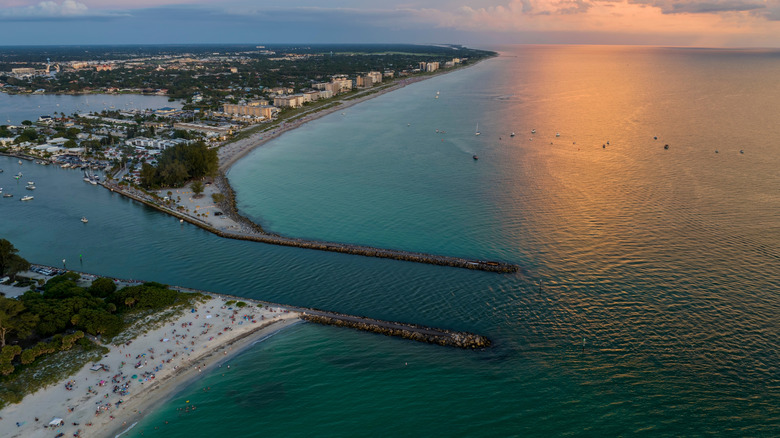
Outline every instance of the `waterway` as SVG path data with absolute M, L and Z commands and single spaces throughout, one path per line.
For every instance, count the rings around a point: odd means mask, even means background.
M 61 112 L 68 116 L 77 113 L 100 112 L 106 110 L 157 109 L 166 107 L 181 108 L 181 103 L 177 101 L 169 102 L 167 96 L 136 95 L 132 94 L 76 95 L 54 94 L 27 94 L 11 95 L 4 93 L 0 93 L 0 125 L 12 124 L 17 125 L 26 120 L 35 121 L 42 115 L 59 116 Z
M 33 202 L 0 198 L 4 233 L 29 259 L 112 276 L 147 279 L 248 297 L 480 333 L 492 338 L 496 346 L 481 352 L 461 351 L 313 324 L 299 325 L 266 340 L 180 394 L 135 427 L 128 436 L 294 435 L 513 436 L 698 436 L 702 435 L 773 436 L 780 434 L 780 320 L 780 175 L 779 126 L 771 118 L 780 112 L 780 89 L 773 85 L 780 70 L 779 52 L 622 47 L 503 47 L 502 56 L 463 70 L 422 82 L 312 122 L 263 146 L 229 170 L 241 210 L 270 230 L 289 235 L 437 253 L 508 260 L 524 267 L 523 273 L 505 275 L 225 240 L 82 181 L 76 172 L 0 158 L 0 185 L 7 191 L 19 169 L 38 185 Z M 181 414 L 187 400 L 198 410 Z

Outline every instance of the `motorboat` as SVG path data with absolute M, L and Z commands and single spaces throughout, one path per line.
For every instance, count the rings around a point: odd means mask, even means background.
M 37 188 L 33 185 L 29 185 L 25 187 L 27 190 L 34 190 Z
M 472 157 L 474 161 L 478 160 L 478 157 L 475 153 Z
M 22 201 L 28 201 L 34 199 L 34 197 L 29 195 L 25 196 L 23 196 L 23 197 L 19 199 Z
M 88 223 L 88 219 L 85 217 L 83 217 L 80 219 L 82 223 Z

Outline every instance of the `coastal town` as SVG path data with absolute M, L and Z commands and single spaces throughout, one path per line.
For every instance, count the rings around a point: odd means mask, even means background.
M 372 55 L 320 53 L 305 51 L 277 51 L 258 45 L 254 50 L 206 54 L 180 53 L 107 60 L 82 59 L 54 62 L 10 61 L 0 62 L 0 91 L 11 94 L 74 93 L 98 94 L 129 93 L 169 96 L 174 106 L 153 109 L 107 107 L 99 112 L 41 114 L 36 120 L 25 120 L 18 124 L 0 124 L 0 153 L 17 155 L 46 164 L 106 171 L 104 178 L 135 186 L 143 183 L 141 175 L 144 164 L 155 166 L 161 153 L 171 147 L 201 142 L 216 150 L 257 132 L 274 134 L 288 126 L 311 118 L 312 113 L 343 106 L 349 102 L 416 79 L 472 63 L 490 53 L 477 51 L 469 57 L 416 55 L 412 57 L 389 54 Z M 171 85 L 183 82 L 190 84 L 185 90 Z M 148 78 L 138 87 L 130 87 L 141 78 Z M 354 59 L 369 59 L 354 66 Z M 376 68 L 357 72 L 360 67 Z M 222 152 L 221 164 L 228 160 Z M 385 63 L 376 64 L 377 56 Z

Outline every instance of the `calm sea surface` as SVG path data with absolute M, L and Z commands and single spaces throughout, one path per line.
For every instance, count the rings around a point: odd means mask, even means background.
M 0 93 L 0 125 L 13 124 L 18 125 L 25 120 L 36 121 L 41 115 L 59 116 L 60 112 L 69 115 L 76 113 L 100 112 L 106 110 L 155 109 L 166 107 L 181 108 L 181 102 L 169 102 L 167 96 L 155 96 L 126 94 L 114 95 L 33 95 L 29 94 L 11 95 Z
M 226 436 L 762 436 L 780 436 L 780 136 L 780 52 L 622 47 L 501 47 L 502 55 L 473 67 L 419 83 L 313 122 L 258 149 L 229 171 L 242 211 L 272 231 L 287 235 L 516 262 L 524 268 L 518 275 L 502 275 L 225 240 L 80 181 L 79 172 L 0 159 L 0 185 L 16 198 L 0 198 L 2 232 L 29 260 L 102 274 L 159 281 L 249 297 L 482 333 L 494 339 L 495 347 L 483 352 L 462 351 L 304 323 L 273 336 L 203 378 L 133 428 L 127 436 L 163 437 Z M 28 180 L 38 185 L 33 202 L 18 201 Z M 197 411 L 179 412 L 187 400 Z M 18 186 L 12 176 L 21 169 L 24 175 Z

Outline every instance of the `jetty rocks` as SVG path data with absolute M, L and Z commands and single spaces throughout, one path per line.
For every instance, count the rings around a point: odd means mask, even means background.
M 350 328 L 427 343 L 466 349 L 482 349 L 490 346 L 491 342 L 487 337 L 471 333 L 434 328 L 411 324 L 378 320 L 370 318 L 314 310 L 310 310 L 301 314 L 300 318 L 306 321 L 326 325 Z
M 220 237 L 283 246 L 380 258 L 490 272 L 507 274 L 519 272 L 519 265 L 498 261 L 483 260 L 430 254 L 401 250 L 389 249 L 335 242 L 328 242 L 287 237 L 265 232 L 262 228 L 238 213 L 235 204 L 235 196 L 226 178 L 217 178 L 217 183 L 226 195 L 227 200 L 222 206 L 224 213 L 253 232 L 249 233 L 236 232 L 217 229 L 208 222 L 174 210 L 158 203 L 151 195 L 132 192 L 117 185 L 100 182 L 104 187 L 108 188 L 114 192 L 137 201 L 199 227 Z

